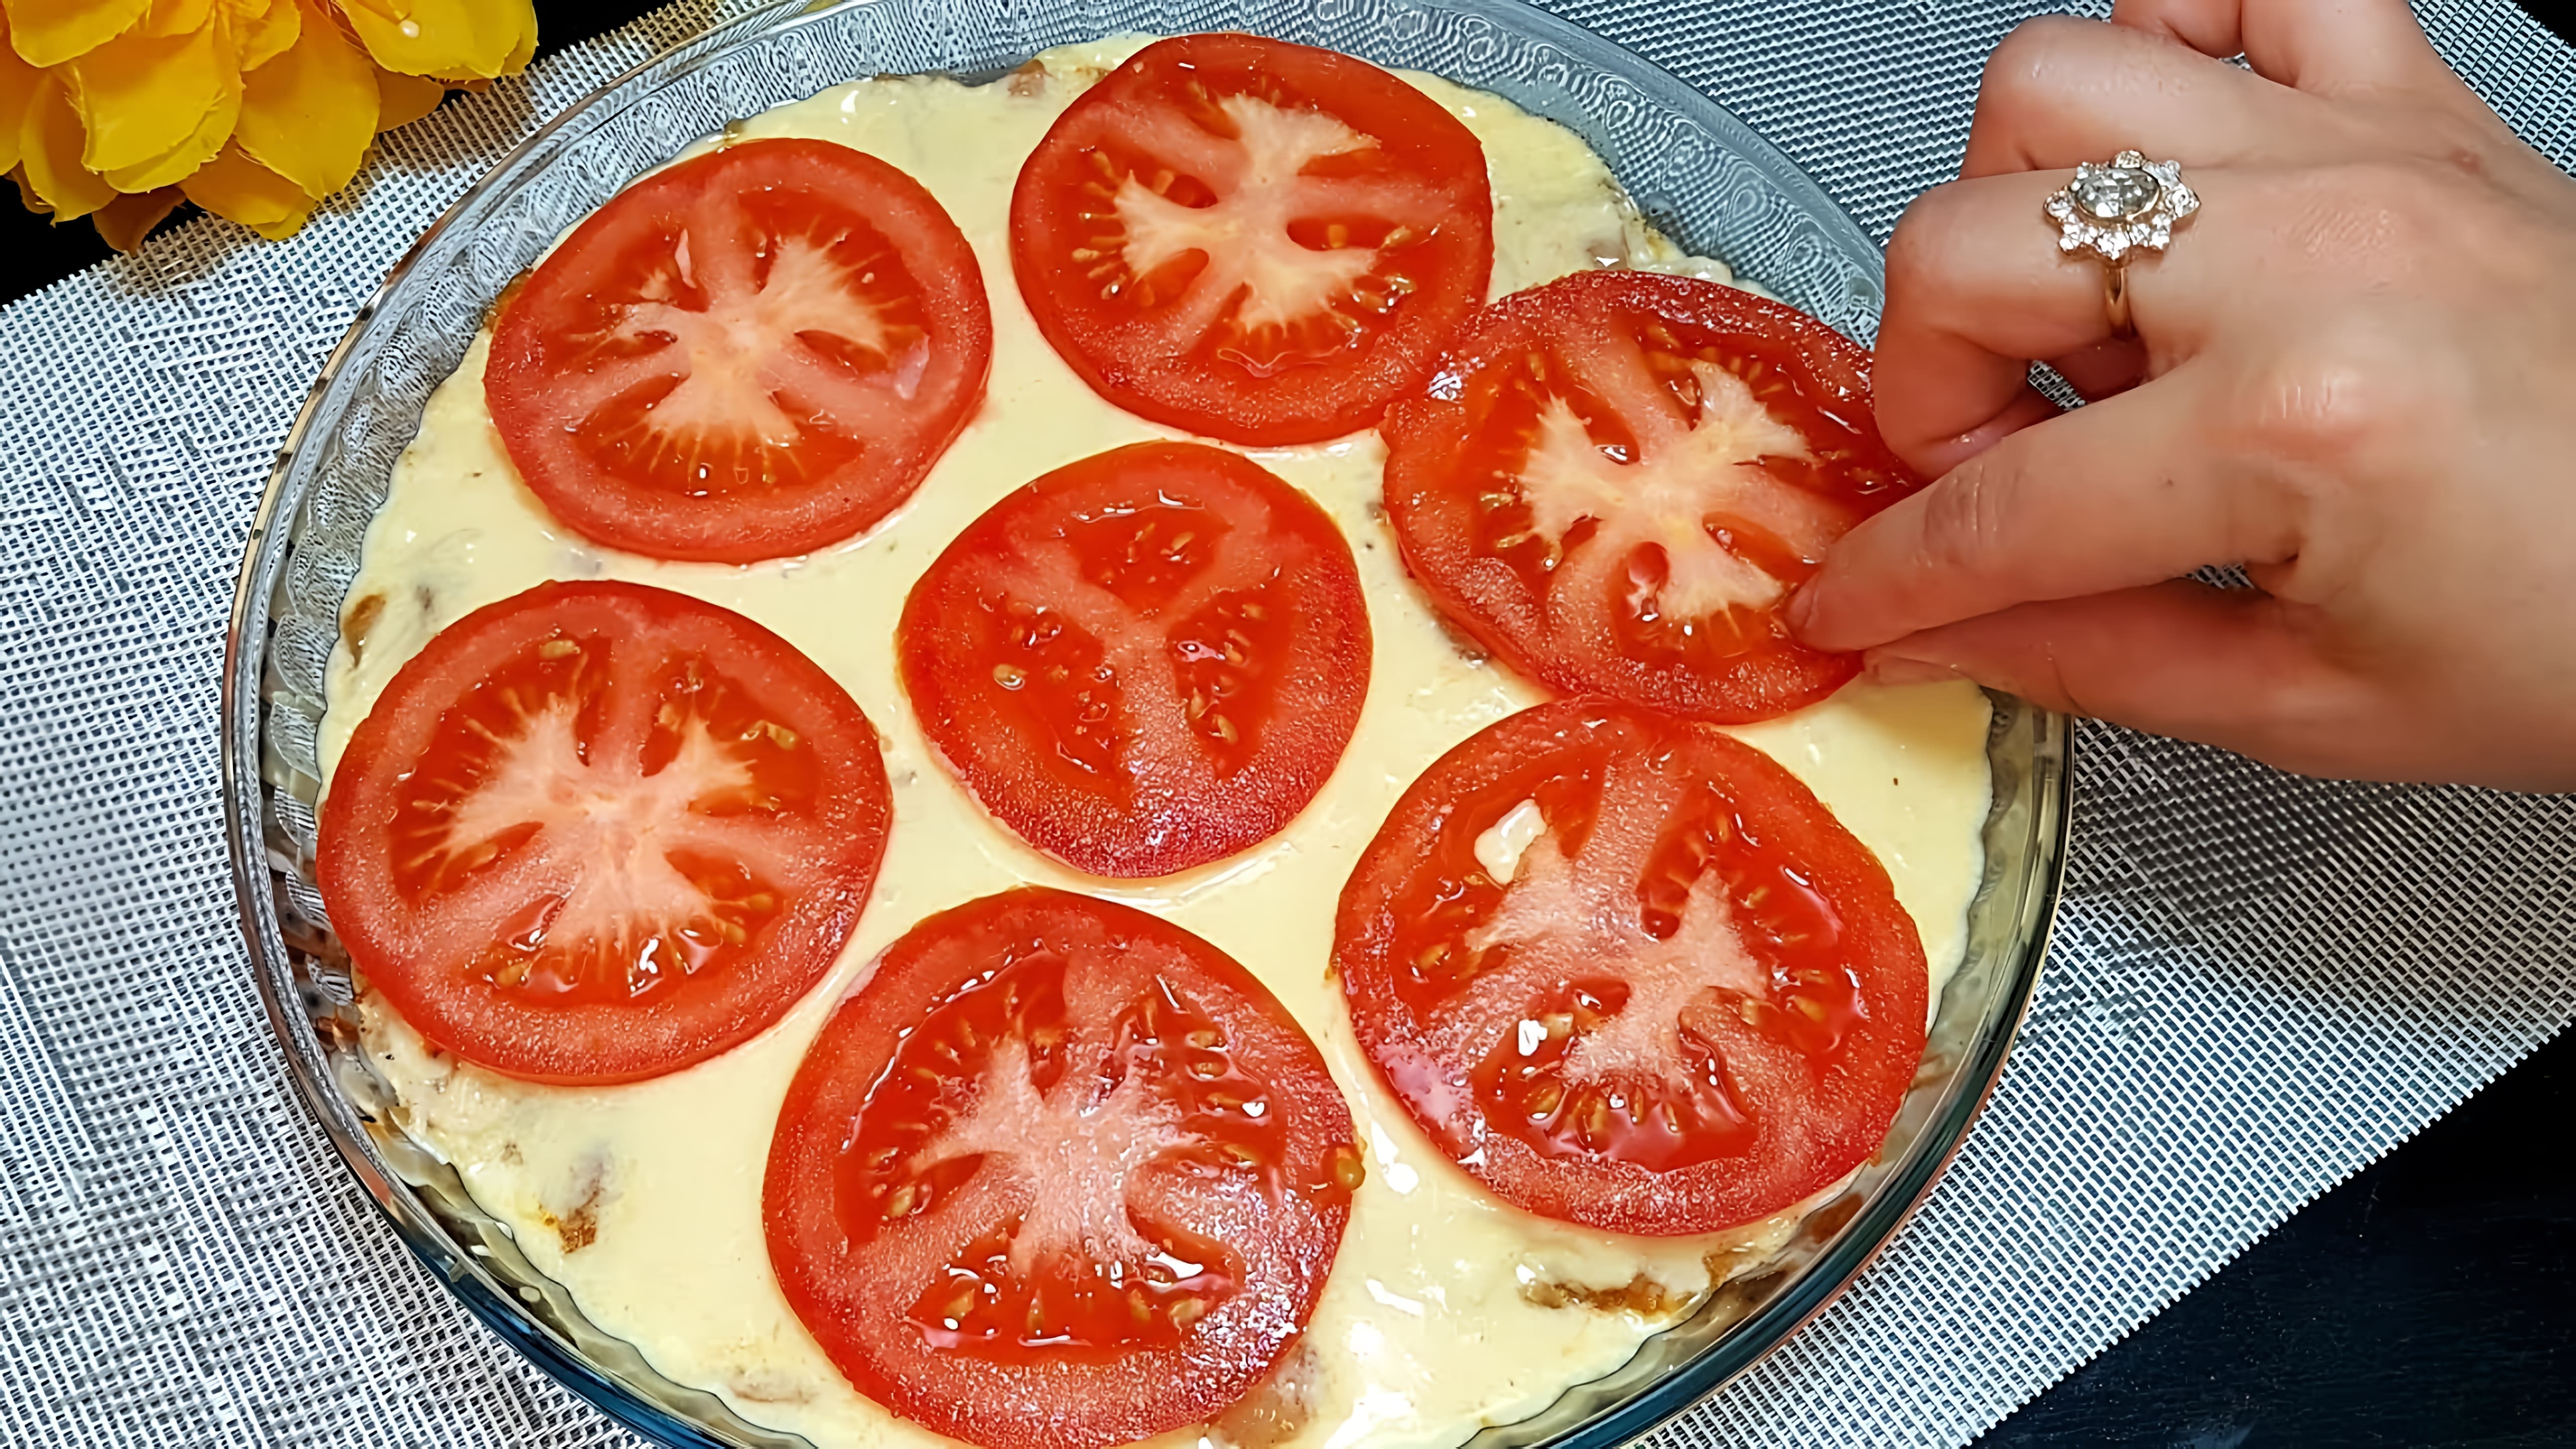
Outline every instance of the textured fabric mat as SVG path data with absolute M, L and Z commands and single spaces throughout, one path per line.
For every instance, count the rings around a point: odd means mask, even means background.
M 357 191 L 284 246 L 204 221 L 0 313 L 0 649 L 0 1437 L 16 1445 L 631 1445 L 634 1439 L 504 1349 L 406 1255 L 294 1101 L 237 937 L 221 835 L 215 723 L 221 638 L 243 534 L 272 455 L 327 350 L 413 235 L 540 118 L 704 22 L 684 4 L 393 134 Z M 2030 1024 L 1987 1113 L 1933 1200 L 1848 1296 L 1762 1367 L 1657 1437 L 1668 1446 L 1962 1444 L 2169 1303 L 2307 1200 L 2425 1125 L 2576 1016 L 2570 801 L 2299 782 L 2215 753 L 2088 726 L 2082 733 L 2075 846 L 2059 937 Z M 1705 89 L 1783 147 L 1882 238 L 1910 196 L 1956 164 L 1982 55 L 2031 6 L 1985 0 L 1556 0 L 1559 8 Z M 2576 157 L 2576 56 L 2501 0 L 2445 0 L 2422 11 L 2448 56 L 2562 167 Z

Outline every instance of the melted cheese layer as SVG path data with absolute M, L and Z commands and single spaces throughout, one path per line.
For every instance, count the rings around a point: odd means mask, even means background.
M 1195 930 L 1259 975 L 1312 1033 L 1348 1096 L 1370 1158 L 1344 1243 L 1304 1343 L 1272 1384 L 1210 1434 L 1233 1444 L 1436 1449 L 1542 1409 L 1567 1387 L 1609 1372 L 1716 1279 L 1756 1266 L 1796 1229 L 1796 1211 L 1708 1239 L 1642 1240 L 1542 1220 L 1497 1201 L 1424 1140 L 1360 1055 L 1326 966 L 1339 887 L 1401 790 L 1439 753 L 1540 695 L 1499 668 L 1463 654 L 1403 570 L 1377 509 L 1383 449 L 1374 434 L 1252 456 L 1326 507 L 1355 548 L 1376 636 L 1371 690 L 1353 743 L 1321 794 L 1285 832 L 1251 851 L 1181 878 L 1104 883 L 1038 855 L 990 819 L 938 762 L 899 692 L 891 632 L 911 583 L 954 535 L 998 498 L 1045 471 L 1111 447 L 1171 433 L 1102 402 L 1049 350 L 1021 301 L 1007 258 L 1007 204 L 1020 161 L 1073 96 L 1143 41 L 1051 51 L 1033 70 L 981 89 L 933 78 L 865 80 L 742 122 L 733 135 L 820 137 L 874 153 L 922 181 L 956 219 L 982 263 L 996 327 L 989 399 L 907 507 L 866 537 L 811 556 L 741 567 L 665 563 L 600 549 L 555 523 L 515 476 L 484 407 L 481 340 L 432 399 L 371 531 L 349 618 L 368 620 L 335 654 L 323 747 L 326 773 L 392 674 L 447 623 L 544 580 L 614 577 L 680 590 L 744 613 L 784 636 L 844 683 L 883 734 L 896 823 L 872 901 L 832 975 L 769 1032 L 720 1058 L 657 1080 L 605 1089 L 545 1088 L 498 1077 L 437 1053 L 368 995 L 368 1041 L 409 1133 L 457 1167 L 473 1194 L 600 1327 L 633 1343 L 663 1375 L 714 1391 L 747 1420 L 804 1435 L 822 1449 L 945 1443 L 861 1397 L 839 1376 L 780 1296 L 763 1247 L 759 1192 L 776 1111 L 806 1045 L 876 952 L 926 914 L 1026 881 L 1124 900 Z M 1959 960 L 1988 799 L 1985 699 L 1962 683 L 1891 690 L 1857 686 L 1794 716 L 1735 732 L 1795 771 L 1881 859 L 1922 932 L 1937 990 Z M 1488 156 L 1496 205 L 1496 296 L 1598 264 L 1652 266 L 1729 280 L 1722 265 L 1684 256 L 1645 225 L 1596 156 L 1566 130 L 1432 77 L 1407 76 L 1476 132 Z

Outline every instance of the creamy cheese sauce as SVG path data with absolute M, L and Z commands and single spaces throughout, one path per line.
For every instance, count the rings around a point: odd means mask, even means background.
M 1187 926 L 1258 973 L 1315 1038 L 1350 1100 L 1370 1167 L 1306 1340 L 1273 1381 L 1204 1436 L 1248 1446 L 1443 1446 L 1542 1409 L 1569 1386 L 1610 1372 L 1714 1282 L 1760 1264 L 1795 1232 L 1798 1211 L 1712 1237 L 1656 1241 L 1578 1229 L 1505 1206 L 1427 1143 L 1361 1056 L 1327 967 L 1335 902 L 1351 866 L 1403 789 L 1440 753 L 1541 694 L 1461 648 L 1405 574 L 1377 508 L 1383 450 L 1375 435 L 1251 455 L 1330 510 L 1355 549 L 1376 636 L 1371 689 L 1353 742 L 1325 789 L 1285 832 L 1242 855 L 1178 878 L 1116 883 L 1084 876 L 1036 853 L 988 817 L 938 761 L 902 698 L 893 659 L 893 626 L 912 582 L 953 536 L 998 498 L 1045 471 L 1110 447 L 1171 433 L 1102 402 L 1051 352 L 1022 303 L 1009 268 L 1006 210 L 1018 165 L 1066 103 L 1142 40 L 1052 51 L 1032 70 L 980 89 L 931 78 L 865 80 L 739 123 L 732 135 L 821 137 L 877 154 L 923 182 L 955 218 L 981 260 L 996 329 L 989 399 L 907 507 L 866 537 L 811 556 L 741 567 L 667 563 L 603 550 L 556 524 L 514 475 L 482 397 L 483 340 L 434 396 L 371 532 L 333 671 L 322 745 L 326 774 L 387 681 L 436 632 L 468 612 L 549 579 L 620 578 L 679 590 L 744 613 L 784 636 L 844 683 L 883 734 L 896 823 L 871 903 L 831 976 L 769 1032 L 717 1059 L 654 1081 L 602 1089 L 543 1088 L 498 1077 L 431 1050 L 371 994 L 364 999 L 374 1063 L 397 1091 L 404 1129 L 458 1168 L 469 1189 L 602 1329 L 631 1341 L 663 1375 L 713 1391 L 750 1421 L 802 1434 L 824 1448 L 945 1443 L 853 1392 L 780 1296 L 763 1245 L 759 1195 L 775 1114 L 807 1044 L 877 951 L 929 913 L 1026 881 L 1127 901 Z M 1986 701 L 1970 685 L 1855 687 L 1798 715 L 1735 731 L 1798 774 L 1882 860 L 1922 933 L 1937 992 L 1960 958 L 1989 796 Z M 1497 296 L 1585 267 L 1625 263 L 1730 279 L 1655 235 L 1578 138 L 1492 97 L 1408 75 L 1479 135 L 1493 175 Z M 1527 830 L 1479 846 L 1517 859 Z

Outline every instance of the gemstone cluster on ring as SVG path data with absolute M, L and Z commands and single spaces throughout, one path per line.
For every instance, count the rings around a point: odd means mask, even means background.
M 2071 183 L 2048 197 L 2044 212 L 2061 227 L 2060 250 L 2069 253 L 2088 248 L 2106 262 L 2119 262 L 2136 246 L 2161 251 L 2169 244 L 2175 226 L 2198 209 L 2198 197 L 2182 179 L 2178 161 L 2149 162 L 2141 152 L 2124 150 L 2110 162 L 2080 164 Z

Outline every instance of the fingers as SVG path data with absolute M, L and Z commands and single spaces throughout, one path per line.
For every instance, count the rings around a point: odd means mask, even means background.
M 2116 0 L 2112 23 L 2152 35 L 2168 36 L 2205 55 L 2224 59 L 2242 53 L 2256 74 L 2283 85 L 2322 95 L 2359 88 L 2457 88 L 2457 81 L 2430 44 L 2403 0 Z
M 1887 253 L 1887 302 L 1873 364 L 1873 399 L 1881 434 L 1916 469 L 1935 477 L 2002 437 L 2056 412 L 2025 382 L 2029 359 L 2079 358 L 2079 372 L 2098 348 L 2106 365 L 2101 376 L 2071 377 L 2090 396 L 2089 381 L 2132 383 L 2152 370 L 2149 358 L 2130 344 L 2112 347 L 2101 264 L 2088 253 L 2064 254 L 2041 205 L 2065 180 L 2063 173 L 2020 173 L 1952 183 L 1919 197 L 1900 221 Z M 2237 191 L 2223 174 L 2194 178 L 2209 203 L 2166 255 L 2142 252 L 2128 267 L 2134 325 L 2169 362 L 2194 350 L 2210 322 L 2209 297 L 2228 285 L 2206 269 L 2212 252 L 2223 250 L 2223 229 L 2248 222 L 2228 208 Z
M 2133 148 L 2195 166 L 2222 164 L 2275 153 L 2309 126 L 2308 105 L 2293 92 L 2146 30 L 2066 17 L 2044 17 L 2017 27 L 1996 49 L 1985 69 L 1961 175 L 1970 178 L 2008 172 L 2068 168 Z
M 1801 639 L 1817 648 L 1856 651 L 2019 604 L 2147 585 L 2222 562 L 2277 562 L 2297 554 L 2303 520 L 2295 496 L 2260 476 L 2239 476 L 2193 446 L 2189 424 L 2210 410 L 2202 394 L 2221 373 L 2185 367 L 2155 383 L 2022 430 L 1856 528 L 1839 541 L 1790 605 L 1790 621 Z
M 2404 774 L 2410 751 L 2388 737 L 2393 716 L 2368 687 L 2327 660 L 2310 635 L 2306 611 L 2252 590 L 2222 590 L 2184 580 L 2059 602 L 2031 604 L 1915 635 L 1873 652 L 1873 670 L 1892 679 L 1943 666 L 2052 709 L 2215 745 L 2302 773 L 2385 778 L 2392 769 Z
M 2086 401 L 2096 401 L 2130 388 L 2146 379 L 2147 358 L 2143 348 L 2134 338 L 2106 340 L 2065 355 L 2047 359 L 2051 367 Z

